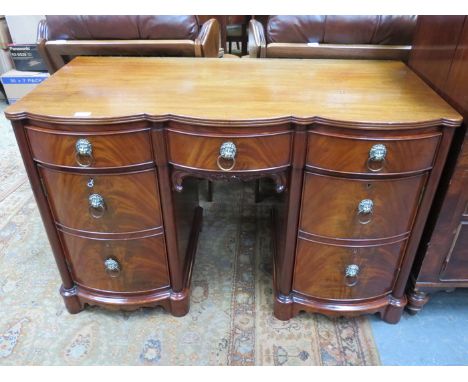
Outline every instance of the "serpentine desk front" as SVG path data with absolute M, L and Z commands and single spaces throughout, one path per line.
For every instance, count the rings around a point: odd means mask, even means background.
M 405 288 L 422 231 L 455 129 L 462 118 L 403 63 L 392 61 L 320 60 L 265 60 L 98 57 L 78 57 L 5 111 L 13 127 L 62 279 L 61 294 L 70 313 L 78 313 L 87 303 L 121 310 L 160 305 L 178 317 L 188 312 L 191 274 L 203 215 L 193 185 L 198 178 L 212 180 L 272 178 L 283 203 L 275 211 L 274 289 L 276 318 L 287 320 L 302 310 L 334 315 L 378 313 L 388 322 L 397 323 L 406 303 Z

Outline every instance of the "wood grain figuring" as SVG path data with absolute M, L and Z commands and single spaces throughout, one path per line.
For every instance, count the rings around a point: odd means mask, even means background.
M 294 290 L 315 298 L 325 299 L 350 300 L 374 298 L 390 292 L 393 287 L 404 242 L 372 247 L 354 247 L 332 246 L 299 239 L 298 244 L 294 278 Z M 351 284 L 356 280 L 347 280 L 345 276 L 345 268 L 352 263 L 359 266 L 360 270 L 356 279 L 358 284 L 349 287 L 346 283 Z
M 40 173 L 46 189 L 53 214 L 57 222 L 69 228 L 92 232 L 119 233 L 128 233 L 146 230 L 162 226 L 161 210 L 159 196 L 157 176 L 154 170 L 149 170 L 141 172 L 107 175 L 101 174 L 77 174 L 53 170 L 40 167 Z M 98 193 L 104 198 L 105 210 L 102 217 L 96 218 L 92 216 L 89 210 L 88 196 L 94 193 Z M 94 179 L 94 186 L 90 189 L 87 184 L 90 179 Z
M 32 126 L 27 126 L 27 133 L 34 159 L 43 164 L 49 164 L 73 168 L 83 168 L 77 163 L 75 145 L 78 139 L 83 138 L 87 139 L 92 145 L 92 149 L 93 159 L 89 168 L 112 168 L 151 163 L 153 161 L 150 142 L 149 129 L 133 132 L 121 131 L 105 133 L 82 132 L 78 131 L 68 132 L 48 130 Z
M 9 119 L 35 118 L 39 120 L 84 123 L 96 122 L 149 120 L 156 121 L 176 120 L 201 124 L 235 123 L 239 125 L 266 124 L 289 122 L 309 124 L 319 120 L 346 121 L 345 126 L 359 124 L 363 127 L 373 124 L 388 128 L 395 124 L 402 124 L 401 128 L 418 125 L 459 125 L 461 118 L 403 63 L 394 61 L 338 60 L 260 60 L 218 59 L 131 57 L 78 57 L 40 85 L 18 102 L 8 108 L 5 112 Z M 75 117 L 76 112 L 90 113 L 88 117 Z M 220 92 L 220 83 L 225 90 Z
M 217 132 L 213 129 L 212 135 L 195 135 L 169 130 L 167 132 L 169 160 L 172 164 L 196 169 L 212 171 L 219 171 L 220 169 L 217 164 L 217 160 L 220 154 L 220 147 L 225 142 L 233 142 L 237 150 L 235 158 L 235 164 L 231 171 L 244 171 L 267 170 L 290 165 L 292 138 L 291 132 L 285 132 L 265 134 L 261 136 L 250 137 L 241 135 L 222 134 L 222 130 Z M 231 160 L 222 160 L 221 166 L 228 168 L 232 165 Z
M 309 173 L 305 172 L 305 176 L 300 224 L 300 229 L 309 233 L 330 238 L 345 239 L 377 239 L 388 238 L 408 233 L 411 228 L 422 189 L 426 180 L 426 175 L 416 176 L 392 180 L 372 179 L 346 179 Z M 358 214 L 358 205 L 362 199 L 370 199 L 374 202 L 373 213 L 370 217 Z M 368 224 L 361 224 L 360 220 L 365 223 L 370 220 Z
M 73 276 L 77 284 L 96 290 L 116 292 L 136 292 L 147 291 L 162 288 L 170 285 L 169 281 L 164 239 L 162 235 L 134 240 L 95 240 L 62 233 L 62 237 Z M 119 273 L 107 272 L 104 263 L 109 258 L 115 259 L 119 264 L 121 269 Z
M 359 135 L 342 135 L 309 131 L 308 136 L 307 166 L 318 169 L 329 170 L 344 173 L 371 174 L 375 175 L 409 173 L 427 170 L 431 168 L 441 135 L 439 132 L 409 136 L 387 136 L 382 134 L 379 138 L 373 139 L 367 136 Z M 382 167 L 380 171 L 371 171 L 368 166 L 369 152 L 372 146 L 378 144 L 384 144 L 387 149 L 387 154 L 384 162 L 371 168 L 377 168 Z

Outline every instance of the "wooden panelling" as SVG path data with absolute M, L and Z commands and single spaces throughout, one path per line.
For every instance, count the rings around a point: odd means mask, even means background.
M 418 16 L 417 28 L 409 61 L 409 66 L 415 70 L 420 75 L 439 91 L 443 94 L 446 94 L 447 83 L 446 83 L 458 43 L 459 36 L 464 22 L 465 16 Z
M 455 235 L 455 236 L 441 272 L 440 277 L 440 281 L 461 281 L 468 282 L 468 272 L 466 271 L 468 268 L 468 221 L 460 223 Z
M 445 87 L 445 94 L 450 101 L 464 114 L 466 124 L 466 115 L 468 115 L 468 97 L 467 93 L 468 79 L 468 20 L 466 16 L 465 19 L 456 50 L 454 54 L 451 69 L 447 79 L 447 83 Z
M 465 143 L 458 158 L 457 165 L 453 174 L 450 179 L 450 183 L 446 193 L 442 195 L 441 208 L 438 214 L 433 211 L 432 218 L 436 221 L 430 236 L 425 238 L 421 244 L 420 253 L 422 256 L 420 268 L 417 268 L 417 281 L 423 283 L 438 283 L 445 267 L 450 270 L 455 268 L 458 273 L 458 279 L 468 279 L 468 274 L 467 267 L 461 267 L 462 262 L 458 261 L 456 265 L 449 264 L 452 259 L 461 259 L 467 254 L 464 254 L 465 249 L 460 244 L 467 240 L 463 237 L 468 235 L 466 228 L 464 228 L 463 223 L 468 221 L 468 217 L 464 216 L 466 210 L 468 205 L 468 196 L 466 192 L 468 188 L 468 140 L 465 139 Z M 463 272 L 466 276 L 461 276 Z
M 411 313 L 418 313 L 429 299 L 428 293 L 460 287 L 468 287 L 468 231 L 466 227 L 468 220 L 466 213 L 468 202 L 468 138 L 466 134 L 468 114 L 468 16 L 421 16 L 419 22 L 419 26 L 410 63 L 411 67 L 425 79 L 452 105 L 464 116 L 465 122 L 456 132 L 444 170 L 416 257 L 408 287 L 408 308 Z

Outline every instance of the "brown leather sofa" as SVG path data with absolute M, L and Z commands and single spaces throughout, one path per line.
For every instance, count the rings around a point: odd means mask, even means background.
M 267 57 L 284 58 L 342 58 L 365 59 L 393 59 L 406 61 L 411 47 L 417 16 L 334 16 L 304 15 L 298 16 L 283 15 L 279 16 L 258 16 L 249 23 L 249 57 L 263 58 Z
M 116 55 L 151 56 L 218 57 L 220 46 L 220 33 L 218 21 L 212 18 L 201 25 L 197 16 L 192 15 L 184 16 L 166 16 L 156 15 L 134 16 L 83 16 L 47 16 L 39 27 L 40 34 L 39 49 L 48 67 L 50 73 L 54 73 L 74 57 L 80 55 Z

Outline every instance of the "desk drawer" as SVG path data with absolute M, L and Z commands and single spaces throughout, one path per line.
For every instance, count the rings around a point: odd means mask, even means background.
M 310 131 L 308 135 L 308 145 L 306 163 L 310 167 L 344 173 L 373 174 L 389 174 L 408 173 L 431 169 L 438 146 L 441 134 L 436 132 L 419 136 L 405 137 L 386 137 L 383 132 L 381 138 L 362 137 L 341 135 L 327 135 L 320 132 Z
M 63 243 L 65 247 L 73 278 L 77 283 L 91 289 L 115 292 L 133 292 L 153 290 L 168 286 L 170 282 L 166 257 L 164 235 L 130 240 L 97 240 L 61 233 Z
M 213 129 L 208 133 L 205 128 L 201 133 L 197 134 L 168 129 L 167 133 L 169 160 L 172 164 L 195 169 L 213 171 L 242 171 L 269 170 L 290 165 L 292 134 L 288 131 L 260 134 L 244 135 L 223 133 L 223 129 Z M 224 159 L 221 153 L 222 147 L 231 148 L 230 154 L 235 150 L 234 159 Z
M 404 248 L 404 241 L 396 243 L 372 247 L 351 247 L 328 245 L 302 239 L 298 239 L 294 278 L 294 290 L 300 293 L 317 298 L 343 300 L 363 299 L 377 297 L 391 292 L 398 271 L 402 249 Z
M 41 163 L 74 168 L 116 168 L 153 162 L 149 130 L 131 131 L 117 131 L 97 133 L 62 132 L 28 126 L 27 133 L 34 159 Z
M 154 170 L 120 174 L 91 174 L 93 175 L 71 173 L 39 167 L 40 173 L 44 183 L 53 214 L 57 222 L 69 228 L 92 232 L 119 233 L 132 232 L 144 230 L 162 226 L 160 203 L 157 176 Z M 98 195 L 103 198 L 100 204 L 98 196 L 90 201 L 90 195 Z
M 348 179 L 309 173 L 305 172 L 304 177 L 304 186 L 302 200 L 300 223 L 300 229 L 309 233 L 329 238 L 350 239 L 372 239 L 387 238 L 404 234 L 410 231 L 418 203 L 426 178 L 426 174 L 396 179 Z

